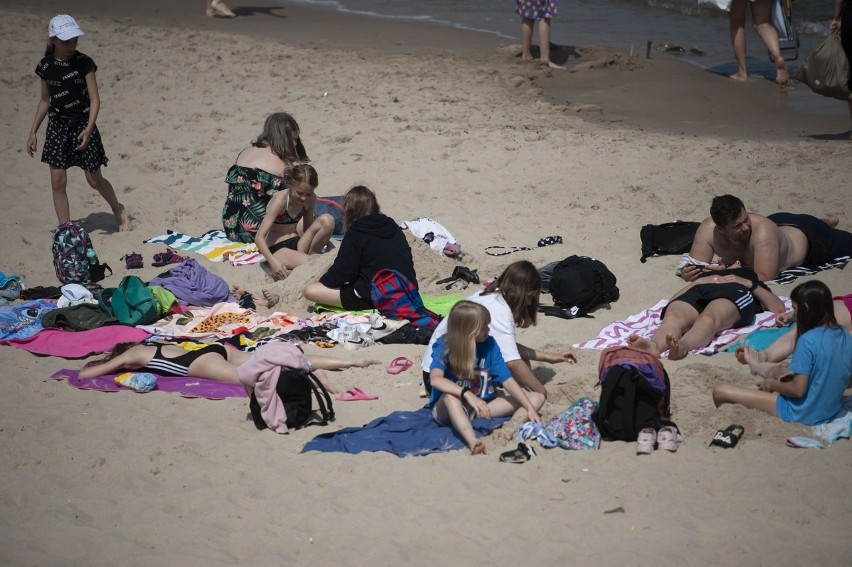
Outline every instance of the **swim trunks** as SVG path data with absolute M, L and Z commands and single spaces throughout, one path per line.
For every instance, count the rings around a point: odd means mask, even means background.
M 687 303 L 696 309 L 700 315 L 710 302 L 717 299 L 729 299 L 737 308 L 740 315 L 739 319 L 734 323 L 733 328 L 748 326 L 753 322 L 757 311 L 758 303 L 746 287 L 737 283 L 723 283 L 721 284 L 701 284 L 693 286 L 681 295 L 673 299 L 662 311 L 661 318 L 665 317 L 666 310 L 670 304 L 679 301 Z
M 197 350 L 187 351 L 186 353 L 173 358 L 168 358 L 162 354 L 162 345 L 158 345 L 155 353 L 148 365 L 141 370 L 157 374 L 162 376 L 175 377 L 184 377 L 188 376 L 189 368 L 194 361 L 204 355 L 212 353 L 217 353 L 227 360 L 227 352 L 224 346 L 219 344 L 212 344 Z
M 791 226 L 800 230 L 805 236 L 809 244 L 806 257 L 802 266 L 813 269 L 834 259 L 846 256 L 852 256 L 852 233 L 837 229 L 830 226 L 822 220 L 811 215 L 780 212 L 768 216 L 767 218 L 779 226 Z

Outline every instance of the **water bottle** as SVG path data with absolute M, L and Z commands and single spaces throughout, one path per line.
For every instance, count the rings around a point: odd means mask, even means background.
M 86 251 L 87 260 L 90 266 L 97 266 L 99 262 L 97 254 L 93 248 L 88 248 Z

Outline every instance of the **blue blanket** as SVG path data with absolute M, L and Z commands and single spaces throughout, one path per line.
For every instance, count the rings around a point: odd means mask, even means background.
M 315 437 L 304 446 L 302 453 L 309 451 L 359 453 L 363 451 L 387 451 L 401 457 L 427 455 L 433 453 L 466 448 L 465 443 L 452 427 L 441 426 L 434 421 L 429 408 L 425 407 L 415 411 L 398 411 L 376 419 L 363 427 L 353 427 Z M 480 437 L 498 427 L 509 418 L 477 418 L 472 421 L 475 433 Z

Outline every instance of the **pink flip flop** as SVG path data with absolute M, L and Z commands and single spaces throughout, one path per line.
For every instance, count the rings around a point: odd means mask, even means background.
M 409 359 L 403 356 L 401 356 L 392 360 L 387 369 L 387 374 L 397 375 L 401 373 L 409 368 L 413 366 L 413 362 Z
M 339 394 L 336 398 L 337 401 L 357 401 L 361 400 L 366 401 L 373 400 L 377 400 L 378 396 L 367 393 L 356 387 L 352 387 L 347 390 Z

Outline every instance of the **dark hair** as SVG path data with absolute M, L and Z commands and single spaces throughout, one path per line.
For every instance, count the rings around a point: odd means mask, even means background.
M 727 194 L 720 196 L 716 196 L 712 201 L 710 212 L 711 218 L 718 227 L 723 228 L 730 224 L 745 210 L 745 206 L 740 199 L 732 195 Z
M 286 113 L 280 112 L 269 115 L 264 124 L 263 131 L 251 145 L 258 147 L 267 147 L 286 164 L 291 165 L 296 161 L 305 162 L 310 161 L 301 142 L 299 126 L 293 117 Z
M 343 197 L 344 221 L 344 227 L 347 231 L 356 220 L 367 215 L 380 212 L 380 208 L 375 193 L 365 186 L 361 185 L 353 186 Z
M 834 314 L 832 295 L 829 289 L 822 281 L 812 280 L 801 284 L 794 288 L 791 294 L 791 301 L 796 305 L 797 341 L 806 331 L 822 326 L 838 327 L 838 324 Z
M 513 319 L 517 327 L 526 328 L 536 324 L 540 293 L 542 284 L 540 275 L 534 265 L 530 261 L 523 260 L 512 263 L 503 271 L 501 275 L 489 284 L 481 294 L 485 295 L 499 291 L 512 311 Z
M 304 182 L 314 188 L 318 187 L 318 174 L 314 167 L 308 164 L 301 163 L 296 165 L 286 173 L 286 181 L 291 182 Z
M 53 38 L 49 38 L 48 42 L 47 43 L 44 55 L 45 57 L 49 57 L 54 55 L 55 53 L 55 47 L 54 43 L 49 40 Z

